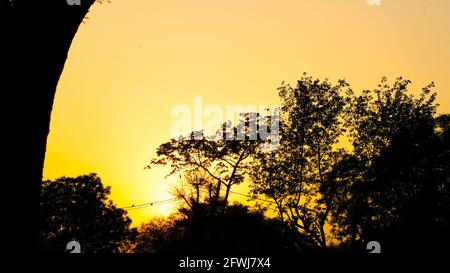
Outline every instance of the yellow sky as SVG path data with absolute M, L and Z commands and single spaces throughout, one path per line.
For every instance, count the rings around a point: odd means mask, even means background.
M 369 6 L 366 0 L 122 0 L 113 0 L 110 4 L 95 4 L 74 40 L 58 86 L 53 109 L 43 177 L 50 180 L 60 176 L 74 176 L 92 172 L 98 173 L 105 184 L 112 186 L 112 196 L 118 207 L 170 198 L 164 169 L 143 170 L 147 163 L 155 154 L 156 147 L 170 138 L 171 127 L 176 119 L 170 116 L 172 107 L 179 104 L 193 105 L 193 96 L 202 96 L 204 104 L 278 104 L 276 89 L 282 81 L 294 82 L 304 71 L 321 79 L 328 77 L 333 81 L 345 77 L 355 90 L 374 88 L 382 76 L 394 77 L 403 76 L 412 80 L 416 89 L 432 81 L 436 82 L 441 112 L 450 112 L 450 0 L 382 0 L 381 6 Z M 130 211 L 130 215 L 136 225 L 153 215 L 167 213 L 171 205 L 160 206 Z

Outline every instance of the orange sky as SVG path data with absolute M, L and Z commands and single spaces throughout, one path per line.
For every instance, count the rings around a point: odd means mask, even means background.
M 168 192 L 170 181 L 163 180 L 167 171 L 161 169 L 143 170 L 147 163 L 155 154 L 156 147 L 170 138 L 171 128 L 176 119 L 170 116 L 172 107 L 179 104 L 193 105 L 193 96 L 202 96 L 204 104 L 256 104 L 278 104 L 276 89 L 282 81 L 294 82 L 304 71 L 321 79 L 328 77 L 333 81 L 345 77 L 355 90 L 374 88 L 382 76 L 394 77 L 401 76 L 411 79 L 416 90 L 432 81 L 436 82 L 441 112 L 450 112 L 450 0 L 382 0 L 381 6 L 369 6 L 366 0 L 114 0 L 110 4 L 95 4 L 74 40 L 58 86 L 53 109 L 44 170 L 44 179 L 51 179 L 61 176 L 75 176 L 91 172 L 97 172 L 105 184 L 112 186 L 112 196 L 118 207 L 172 198 Z M 130 215 L 136 225 L 154 215 L 168 213 L 171 205 L 160 206 L 130 211 Z

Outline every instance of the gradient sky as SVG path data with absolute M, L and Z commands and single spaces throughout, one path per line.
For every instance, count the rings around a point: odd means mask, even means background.
M 374 88 L 383 75 L 392 80 L 399 75 L 412 80 L 415 91 L 432 81 L 436 81 L 441 113 L 450 111 L 450 0 L 382 0 L 381 6 L 369 6 L 365 0 L 113 0 L 108 4 L 95 4 L 76 35 L 58 85 L 53 109 L 44 170 L 44 179 L 52 179 L 62 176 L 75 176 L 92 172 L 98 173 L 106 185 L 112 186 L 112 198 L 119 207 L 171 198 L 168 192 L 173 179 L 165 180 L 166 169 L 143 170 L 155 153 L 156 147 L 170 138 L 171 128 L 176 119 L 171 116 L 171 108 L 182 103 L 192 107 L 194 96 L 202 96 L 204 104 L 278 104 L 276 88 L 284 81 L 292 83 L 304 72 L 322 79 L 329 77 L 333 82 L 342 77 L 347 79 L 355 90 Z M 129 214 L 136 226 L 154 215 L 169 213 L 171 205 L 162 205 L 133 211 Z

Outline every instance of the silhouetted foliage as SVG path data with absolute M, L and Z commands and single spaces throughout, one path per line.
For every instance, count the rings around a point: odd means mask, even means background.
M 425 123 L 419 123 L 409 130 L 401 130 L 392 140 L 388 148 L 381 152 L 370 169 L 367 179 L 373 180 L 368 197 L 374 200 L 370 207 L 374 209 L 370 220 L 361 227 L 363 238 L 375 238 L 384 243 L 386 251 L 399 252 L 415 252 L 419 249 L 428 252 L 438 252 L 447 247 L 450 242 L 450 142 L 444 137 L 449 131 L 448 115 L 446 124 L 436 124 L 432 118 Z
M 42 250 L 48 252 L 64 252 L 69 241 L 74 240 L 80 242 L 83 253 L 106 253 L 126 251 L 134 240 L 137 231 L 130 227 L 131 219 L 126 216 L 126 211 L 115 207 L 113 203 L 108 197 L 110 193 L 110 187 L 104 187 L 99 177 L 94 173 L 73 178 L 62 177 L 52 181 L 44 181 L 41 195 L 40 218 L 40 234 Z
M 407 93 L 410 81 L 398 78 L 391 87 L 384 78 L 376 90 L 364 90 L 361 95 L 355 95 L 344 80 L 333 86 L 326 80 L 322 82 L 303 75 L 295 88 L 284 85 L 279 88 L 282 101 L 281 145 L 275 152 L 258 152 L 253 161 L 252 182 L 254 194 L 263 194 L 276 202 L 280 219 L 296 227 L 304 239 L 305 246 L 327 248 L 329 243 L 355 250 L 362 250 L 366 241 L 377 240 L 383 244 L 385 251 L 401 250 L 434 249 L 448 241 L 449 206 L 449 148 L 448 133 L 449 129 L 448 116 L 434 117 L 437 106 L 434 102 L 436 94 L 432 93 L 433 83 L 425 87 L 418 98 Z M 353 147 L 351 152 L 338 148 L 339 138 L 346 130 Z
M 334 86 L 327 80 L 322 82 L 304 74 L 295 87 L 283 84 L 278 90 L 282 101 L 281 116 L 281 140 L 278 149 L 272 152 L 260 151 L 252 163 L 253 194 L 263 194 L 272 199 L 276 203 L 280 218 L 299 230 L 308 246 L 313 247 L 326 248 L 328 242 L 325 227 L 328 220 L 328 216 L 333 204 L 328 197 L 323 197 L 319 191 L 320 185 L 324 184 L 328 178 L 328 174 L 339 158 L 342 151 L 333 149 L 343 131 L 341 119 L 345 102 L 341 91 L 349 86 L 344 80 L 340 81 Z
M 258 129 L 263 122 L 258 114 L 254 113 L 242 114 L 238 125 L 233 127 L 230 122 L 224 123 L 214 136 L 207 136 L 201 131 L 194 131 L 189 136 L 171 140 L 159 146 L 157 150 L 157 158 L 152 159 L 147 168 L 151 168 L 152 165 L 160 165 L 164 166 L 170 164 L 171 170 L 168 176 L 178 173 L 180 174 L 193 173 L 203 173 L 203 177 L 201 181 L 193 181 L 193 183 L 201 183 L 198 186 L 209 191 L 210 203 L 213 207 L 218 208 L 226 206 L 232 186 L 242 183 L 245 179 L 247 162 L 255 152 L 258 146 L 261 142 Z M 223 187 L 225 187 L 225 193 L 221 196 Z M 252 137 L 256 138 L 252 140 L 248 140 Z M 223 206 L 218 206 L 219 202 Z
M 399 78 L 390 86 L 384 77 L 376 89 L 355 94 L 346 81 L 340 80 L 335 84 L 313 78 L 304 74 L 294 87 L 284 84 L 278 89 L 282 105 L 279 115 L 281 128 L 278 145 L 275 150 L 260 148 L 266 140 L 259 138 L 252 140 L 247 138 L 236 141 L 223 138 L 194 140 L 195 131 L 190 138 L 173 139 L 157 148 L 158 158 L 151 161 L 151 165 L 171 165 L 171 174 L 178 173 L 184 177 L 174 191 L 175 196 L 184 201 L 178 213 L 167 219 L 157 219 L 141 227 L 136 252 L 208 253 L 230 253 L 344 251 L 365 252 L 366 242 L 374 240 L 381 243 L 383 252 L 438 251 L 450 243 L 449 223 L 450 209 L 450 115 L 436 116 L 434 83 L 423 88 L 418 97 L 408 94 L 409 81 Z M 243 182 L 247 178 L 251 183 L 251 193 L 256 197 L 264 196 L 276 203 L 277 219 L 266 219 L 263 211 L 252 211 L 240 204 L 227 205 L 228 192 L 232 185 Z M 226 188 L 225 199 L 220 196 L 222 183 Z M 341 139 L 348 139 L 351 147 L 345 147 Z M 222 204 L 222 210 L 216 211 L 216 203 Z M 211 193 L 214 183 L 216 194 Z M 230 129 L 236 133 L 238 127 Z
M 270 253 L 292 253 L 297 251 L 297 233 L 279 220 L 267 219 L 262 212 L 252 211 L 246 206 L 239 204 L 228 205 L 221 214 L 211 214 L 210 204 L 200 203 L 188 209 L 181 209 L 177 215 L 164 219 L 154 219 L 140 228 L 140 233 L 137 239 L 136 251 L 147 253 L 206 254 L 247 254 Z
M 449 170 L 450 164 L 448 139 L 445 139 L 449 126 L 446 116 L 435 118 L 435 93 L 431 92 L 433 84 L 426 86 L 417 99 L 406 92 L 410 81 L 398 78 L 391 87 L 384 78 L 378 88 L 372 91 L 365 90 L 359 97 L 350 92 L 345 116 L 353 145 L 353 153 L 345 156 L 333 167 L 328 184 L 322 185 L 322 191 L 325 196 L 334 195 L 336 204 L 332 212 L 333 232 L 340 241 L 347 244 L 353 249 L 359 249 L 365 241 L 376 240 L 382 244 L 384 251 L 430 251 L 438 249 L 438 245 L 448 240 L 449 205 Z

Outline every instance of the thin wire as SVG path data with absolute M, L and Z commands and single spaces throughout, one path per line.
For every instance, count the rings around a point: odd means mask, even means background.
M 166 204 L 174 202 L 180 200 L 180 198 L 175 197 L 173 198 L 158 201 L 143 203 L 135 205 L 135 204 L 123 207 L 120 209 L 129 210 L 133 210 L 138 209 L 145 208 L 157 205 Z M 230 193 L 238 195 L 247 197 L 254 200 L 257 200 L 265 202 L 272 204 L 277 204 L 273 201 L 269 200 L 261 198 L 260 198 L 246 194 L 241 193 L 232 191 L 230 189 Z M 270 208 L 275 211 L 277 209 Z
M 150 202 L 134 205 L 134 204 L 129 206 L 123 207 L 120 209 L 131 210 L 138 209 L 152 206 L 164 204 L 173 202 L 178 200 L 180 198 L 169 198 L 171 199 L 167 199 L 158 201 Z
M 277 204 L 273 201 L 261 198 L 256 197 L 246 194 L 244 194 L 236 192 L 230 190 L 230 193 L 243 196 L 247 197 L 254 200 L 257 200 L 273 204 Z

